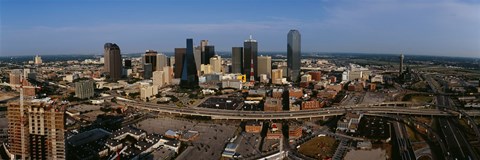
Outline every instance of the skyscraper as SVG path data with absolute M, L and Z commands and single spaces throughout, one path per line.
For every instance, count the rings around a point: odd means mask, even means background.
M 216 56 L 211 57 L 209 61 L 210 61 L 210 65 L 213 72 L 216 73 L 222 73 L 222 60 L 220 56 L 216 55 Z
M 258 65 L 257 63 L 258 69 L 258 75 L 262 74 L 266 74 L 268 78 L 271 78 L 271 57 L 269 56 L 262 56 L 258 57 Z
M 7 114 L 8 118 L 9 152 L 15 156 L 15 159 L 66 159 L 65 154 L 65 149 L 64 108 L 54 103 L 46 102 L 36 102 L 38 103 L 28 102 L 24 106 L 22 111 L 19 103 L 9 103 Z M 20 117 L 23 113 L 24 118 Z
M 253 39 L 252 38 L 251 34 L 249 39 L 244 41 L 243 64 L 243 68 L 244 72 L 242 73 L 246 74 L 246 79 L 250 80 L 250 78 L 251 66 L 253 66 L 254 75 L 254 78 L 258 77 L 258 68 L 256 64 L 258 63 L 257 58 L 257 41 Z M 253 61 L 253 65 L 252 64 Z
M 119 46 L 117 44 L 113 43 L 106 43 L 104 46 L 104 69 L 108 76 L 109 75 L 110 76 L 110 80 L 114 80 L 113 81 L 120 79 L 122 72 L 122 60 Z
M 152 65 L 152 72 L 155 71 L 156 71 L 157 67 L 157 58 L 158 52 L 154 50 L 146 50 L 146 53 L 144 55 L 144 62 L 142 63 L 148 63 Z M 145 68 L 144 69 L 145 71 Z
M 155 71 L 162 71 L 163 69 L 163 67 L 167 66 L 168 61 L 168 57 L 164 54 L 160 53 L 162 54 L 157 54 L 156 57 L 156 67 Z
M 400 58 L 399 74 L 400 76 L 403 72 L 403 66 L 404 56 L 402 53 L 399 58 Z
M 195 63 L 197 70 L 198 74 L 200 72 L 202 56 L 203 55 L 202 48 L 201 46 L 198 46 L 194 48 L 194 55 Z
M 174 73 L 174 78 L 181 78 L 181 74 L 183 65 L 183 60 L 185 56 L 186 50 L 186 48 L 175 48 L 175 52 Z
M 288 69 L 287 76 L 294 82 L 298 81 L 300 72 L 301 58 L 301 36 L 298 30 L 290 30 L 287 37 L 287 71 Z
M 243 73 L 242 66 L 243 68 L 243 47 L 232 47 L 232 73 Z
M 150 63 L 144 63 L 143 66 L 143 78 L 146 79 L 150 79 L 152 76 L 154 71 L 153 70 L 152 64 Z
M 209 60 L 211 60 L 209 59 L 215 55 L 215 50 L 214 46 L 210 45 L 211 46 L 205 46 L 205 50 L 203 54 L 202 55 L 202 64 L 210 64 Z
M 187 39 L 186 42 L 186 51 L 185 55 L 183 59 L 183 65 L 181 74 L 180 87 L 185 88 L 194 88 L 198 87 L 198 78 L 197 71 L 195 63 L 194 54 L 193 39 Z

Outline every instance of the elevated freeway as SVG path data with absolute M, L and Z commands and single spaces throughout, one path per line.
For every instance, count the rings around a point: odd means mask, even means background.
M 385 107 L 372 105 L 370 106 L 348 106 L 344 108 L 324 108 L 313 110 L 287 111 L 274 112 L 260 111 L 250 111 L 228 110 L 211 109 L 192 107 L 181 107 L 165 105 L 160 105 L 148 103 L 127 101 L 119 100 L 119 103 L 139 109 L 148 111 L 173 114 L 197 116 L 207 116 L 213 119 L 245 120 L 261 120 L 284 119 L 298 119 L 321 118 L 332 116 L 342 115 L 348 112 L 357 112 L 375 114 L 413 115 L 420 116 L 432 116 L 453 117 L 461 115 L 458 111 L 444 110 L 422 108 L 422 109 L 417 108 L 399 107 Z M 467 114 L 471 116 L 480 116 L 480 111 L 464 111 L 463 114 Z

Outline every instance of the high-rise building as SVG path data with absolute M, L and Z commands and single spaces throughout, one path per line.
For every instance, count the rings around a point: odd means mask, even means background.
M 271 57 L 269 56 L 265 56 L 261 55 L 263 56 L 258 57 L 258 65 L 257 63 L 258 69 L 258 73 L 259 75 L 264 74 L 266 74 L 269 79 L 271 78 L 271 63 L 272 65 L 271 61 Z
M 222 73 L 222 60 L 220 56 L 217 55 L 210 58 L 210 64 L 211 68 L 214 73 Z
M 163 69 L 163 67 L 167 66 L 167 60 L 168 62 L 167 58 L 169 58 L 164 54 L 157 54 L 156 57 L 156 67 L 155 71 L 162 71 Z
M 258 77 L 258 68 L 256 64 L 258 63 L 257 54 L 257 49 L 258 51 L 257 45 L 258 45 L 256 40 L 252 39 L 252 37 L 251 35 L 249 39 L 244 41 L 243 64 L 243 68 L 244 72 L 243 73 L 247 75 L 246 79 L 250 80 L 251 79 L 250 76 L 251 68 L 253 65 L 254 77 L 254 78 Z
M 177 78 L 181 78 L 181 73 L 183 69 L 182 70 L 183 64 L 183 60 L 185 56 L 186 50 L 186 48 L 175 48 L 175 55 L 174 72 L 174 77 Z
M 144 69 L 143 76 L 144 79 L 150 79 L 152 76 L 153 72 L 153 68 L 151 63 L 144 63 L 143 68 Z
M 43 63 L 42 58 L 38 55 L 36 55 L 34 59 L 34 64 L 39 65 Z
M 65 112 L 63 107 L 59 106 L 53 102 L 39 102 L 35 103 L 31 102 L 24 104 L 23 111 L 17 101 L 16 103 L 10 103 L 7 112 L 8 122 L 9 152 L 15 156 L 14 159 L 66 159 L 65 152 L 65 137 L 64 116 Z
M 12 71 L 9 75 L 9 80 L 11 85 L 20 85 L 22 81 L 23 78 L 22 77 L 23 74 L 21 70 L 19 69 L 14 69 L 16 70 L 12 70 Z
M 202 57 L 202 64 L 209 64 L 210 62 L 209 63 L 210 58 L 214 56 L 215 54 L 215 50 L 214 46 L 210 45 L 208 46 L 203 47 L 205 48 L 204 54 L 203 52 Z
M 153 80 L 153 85 L 155 85 L 159 87 L 162 87 L 164 84 L 164 71 L 154 71 L 153 73 L 152 82 Z
M 197 74 L 200 75 L 200 68 L 202 63 L 201 62 L 203 53 L 202 51 L 202 47 L 200 46 L 198 46 L 194 48 L 194 55 L 195 63 L 197 70 Z
M 180 87 L 185 88 L 194 88 L 198 87 L 198 76 L 196 66 L 194 63 L 195 62 L 194 55 L 193 39 L 187 39 L 186 42 L 186 51 L 185 56 L 184 56 L 182 65 L 183 65 L 181 74 Z
M 301 56 L 301 36 L 298 30 L 290 30 L 287 36 L 287 71 L 288 69 L 287 75 L 293 82 L 297 82 L 300 74 Z
M 404 56 L 402 53 L 400 56 L 400 63 L 399 70 L 399 74 L 400 76 L 403 72 L 403 66 Z
M 85 81 L 80 81 L 75 83 L 75 96 L 81 99 L 89 98 L 94 96 L 94 85 L 95 85 L 93 81 L 89 80 L 83 80 Z
M 124 68 L 127 69 L 131 69 L 132 67 L 132 61 L 130 59 L 126 59 L 125 61 L 124 59 Z
M 282 84 L 283 72 L 283 70 L 281 69 L 273 69 L 272 72 L 272 77 L 271 79 L 273 84 Z
M 200 43 L 201 50 L 202 54 L 205 52 L 205 48 L 208 44 L 208 40 L 201 40 Z
M 152 65 L 152 72 L 155 71 L 156 71 L 157 67 L 157 58 L 158 52 L 153 50 L 146 50 L 146 53 L 145 53 L 143 58 L 144 62 L 142 63 L 148 63 Z
M 163 74 L 164 81 L 163 79 L 164 84 L 169 85 L 171 83 L 173 76 L 173 71 L 172 67 L 168 66 L 165 66 L 163 69 L 164 76 Z
M 117 44 L 113 43 L 106 43 L 104 46 L 104 69 L 107 74 L 110 78 L 109 79 L 114 81 L 120 79 L 120 78 L 122 74 L 122 60 L 119 46 Z
M 175 63 L 175 56 L 171 56 L 170 58 L 169 56 L 168 65 L 169 66 L 173 67 Z
M 244 72 L 242 68 L 243 66 L 243 47 L 232 47 L 232 73 L 242 73 Z

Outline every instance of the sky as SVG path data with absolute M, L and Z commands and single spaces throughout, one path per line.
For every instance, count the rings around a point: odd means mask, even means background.
M 480 0 L 161 0 L 63 0 L 0 0 L 0 56 L 23 55 L 82 54 L 103 54 L 103 43 L 110 42 L 119 44 L 123 53 L 141 53 L 150 48 L 162 52 L 173 52 L 176 47 L 185 47 L 185 38 L 193 38 L 196 45 L 203 39 L 208 39 L 211 45 L 215 45 L 216 51 L 231 51 L 231 47 L 242 46 L 245 39 L 252 35 L 258 42 L 259 52 L 273 51 L 286 52 L 287 34 L 290 29 L 298 29 L 302 36 L 302 52 L 329 52 L 411 54 L 445 56 L 480 57 Z

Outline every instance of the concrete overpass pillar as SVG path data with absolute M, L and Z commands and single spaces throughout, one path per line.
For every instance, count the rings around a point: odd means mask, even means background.
M 323 116 L 323 120 L 325 120 L 325 116 Z
M 309 117 L 310 122 L 312 119 L 312 117 Z

